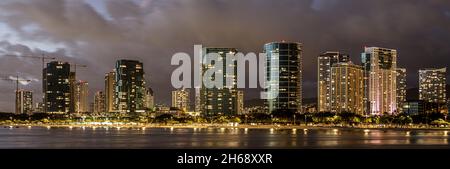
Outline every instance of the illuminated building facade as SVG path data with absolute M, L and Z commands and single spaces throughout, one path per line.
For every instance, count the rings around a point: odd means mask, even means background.
M 268 93 L 270 99 L 265 100 L 266 107 L 269 113 L 280 110 L 281 111 L 286 111 L 301 112 L 302 104 L 302 44 L 298 43 L 280 42 L 265 43 L 264 50 L 267 56 L 266 64 L 268 88 L 266 90 Z M 278 61 L 278 67 L 275 67 L 270 63 Z M 273 96 L 277 95 L 277 97 Z
M 327 112 L 331 111 L 331 91 L 332 93 L 331 86 L 331 69 L 334 64 L 345 62 L 349 62 L 349 56 L 338 52 L 325 52 L 318 57 L 318 111 L 321 112 Z
M 406 100 L 407 94 L 406 96 L 407 88 L 407 82 L 406 84 L 407 77 L 406 79 L 407 73 L 406 69 L 402 68 L 397 68 L 397 106 L 397 113 L 402 113 L 403 111 L 404 103 L 405 103 L 407 99 Z
M 172 91 L 172 107 L 178 108 L 181 110 L 186 111 L 184 112 L 189 111 L 190 101 L 190 95 L 188 90 L 183 89 L 179 89 L 179 90 Z
M 216 77 L 216 75 L 210 77 L 214 82 L 215 78 L 223 78 L 223 88 L 213 87 L 208 89 L 203 82 L 201 89 L 200 90 L 200 99 L 199 97 L 200 105 L 200 110 L 202 114 L 206 116 L 221 115 L 236 115 L 238 110 L 237 107 L 237 61 L 233 61 L 231 65 L 226 65 L 226 53 L 234 54 L 238 51 L 234 48 L 224 48 L 204 47 L 203 50 L 203 57 L 202 72 L 204 73 L 210 69 L 214 69 L 222 73 L 224 77 Z M 215 53 L 219 54 L 219 59 L 221 59 L 224 65 L 208 64 L 206 63 L 213 58 L 208 58 L 208 53 Z M 232 86 L 226 86 L 226 78 L 228 77 L 232 79 Z M 227 74 L 226 69 L 230 69 L 234 69 L 231 74 Z
M 16 92 L 16 114 L 28 114 L 32 113 L 33 109 L 33 92 L 31 91 L 23 90 L 19 90 L 17 91 Z
M 363 66 L 365 73 L 365 78 L 364 82 L 365 92 L 364 99 L 366 104 L 365 110 L 374 115 L 380 115 L 385 113 L 392 114 L 397 110 L 397 86 L 396 88 L 397 83 L 396 78 L 397 72 L 397 51 L 393 49 L 389 49 L 377 47 L 366 47 L 364 52 L 361 57 Z
M 88 94 L 88 82 L 84 81 L 78 81 L 75 86 L 75 101 L 74 99 L 75 107 L 75 112 L 78 113 L 84 113 L 89 112 Z
M 330 95 L 331 105 L 331 112 L 341 113 L 343 112 L 347 112 L 359 114 L 364 114 L 364 73 L 362 67 L 354 64 L 350 62 L 346 63 L 340 63 L 334 64 L 331 68 L 331 91 Z
M 446 68 L 442 68 L 440 69 L 425 69 L 419 70 L 419 99 L 427 102 L 440 104 L 442 107 L 446 107 L 447 102 L 446 89 Z
M 244 91 L 240 90 L 238 90 L 237 93 L 237 102 L 238 114 L 243 114 L 244 112 Z
M 106 112 L 114 112 L 116 111 L 115 100 L 115 78 L 116 74 L 113 70 L 113 72 L 106 73 L 105 78 L 105 106 Z
M 93 112 L 96 113 L 102 113 L 106 112 L 105 95 L 106 94 L 102 91 L 99 91 L 95 93 L 94 100 L 94 107 Z
M 145 96 L 144 103 L 144 107 L 149 110 L 153 110 L 155 106 L 154 101 L 154 93 L 152 88 L 147 88 L 145 92 L 146 93 Z
M 71 99 L 71 90 L 69 81 L 70 71 L 70 64 L 66 62 L 53 61 L 48 63 L 47 62 L 47 66 L 44 70 L 44 77 L 43 81 L 45 92 L 44 91 L 45 109 L 46 113 L 60 114 L 65 113 L 69 113 L 70 109 Z
M 133 60 L 119 60 L 116 62 L 115 77 L 115 108 L 118 112 L 123 113 L 128 113 L 145 112 L 144 101 L 146 87 L 145 89 L 145 85 L 143 63 Z

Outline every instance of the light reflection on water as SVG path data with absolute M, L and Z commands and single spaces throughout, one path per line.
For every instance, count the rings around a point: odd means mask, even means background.
M 23 127 L 19 128 L 3 127 L 0 130 L 0 148 L 450 148 L 448 140 L 448 131 L 440 130 L 411 130 L 389 129 L 305 129 L 271 129 L 207 128 L 125 128 L 115 127 L 113 131 L 105 127 L 74 127 L 70 128 L 44 127 Z

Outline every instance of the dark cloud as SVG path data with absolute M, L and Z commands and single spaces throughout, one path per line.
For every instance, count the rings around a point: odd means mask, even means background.
M 170 65 L 171 56 L 178 51 L 193 54 L 193 44 L 202 44 L 206 46 L 224 46 L 235 47 L 244 52 L 261 52 L 263 43 L 282 40 L 303 42 L 304 46 L 304 92 L 306 97 L 315 97 L 316 65 L 316 55 L 327 50 L 339 50 L 351 54 L 354 62 L 359 63 L 359 56 L 364 46 L 380 46 L 399 50 L 399 66 L 409 68 L 408 81 L 411 87 L 417 85 L 417 69 L 424 67 L 440 67 L 449 65 L 450 50 L 447 45 L 450 40 L 450 1 L 444 0 L 324 0 L 229 0 L 146 0 L 138 1 L 112 0 L 104 1 L 105 11 L 99 11 L 84 1 L 22 0 L 7 0 L 0 3 L 0 21 L 15 31 L 19 38 L 28 41 L 57 44 L 61 44 L 65 48 L 52 52 L 67 60 L 87 64 L 90 68 L 79 71 L 79 78 L 90 82 L 91 92 L 103 89 L 103 75 L 113 68 L 115 60 L 119 58 L 129 58 L 143 60 L 149 84 L 154 88 L 158 102 L 169 103 L 170 75 L 174 67 Z M 36 61 L 6 59 L 1 57 L 1 72 L 30 74 L 29 76 L 40 77 L 40 63 Z M 21 44 L 9 44 L 10 39 L 1 39 L 0 47 L 4 52 L 20 50 L 26 53 L 42 53 L 44 50 Z M 13 103 L 11 97 L 5 95 L 0 98 L 2 109 L 9 103 Z M 257 93 L 253 91 L 248 94 L 247 98 L 258 97 Z M 32 84 L 33 88 L 39 91 L 40 84 Z M 2 82 L 2 86 L 10 85 Z

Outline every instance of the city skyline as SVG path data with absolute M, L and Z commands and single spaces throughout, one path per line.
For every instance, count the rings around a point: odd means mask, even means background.
M 140 4 L 130 1 L 111 2 L 93 1 L 88 3 L 63 1 L 47 4 L 43 1 L 20 2 L 12 1 L 1 1 L 2 14 L 12 14 L 0 16 L 0 50 L 4 55 L 13 53 L 41 55 L 44 51 L 51 56 L 57 56 L 59 60 L 88 64 L 88 69 L 77 71 L 77 79 L 89 82 L 89 98 L 92 103 L 94 93 L 104 89 L 104 74 L 112 69 L 115 61 L 120 58 L 141 60 L 145 66 L 145 71 L 148 76 L 148 86 L 154 89 L 157 103 L 170 104 L 170 74 L 174 68 L 169 66 L 171 55 L 177 52 L 191 52 L 193 44 L 199 43 L 208 46 L 232 46 L 243 52 L 263 52 L 262 44 L 273 41 L 285 40 L 304 43 L 304 78 L 303 85 L 305 98 L 316 97 L 317 76 L 316 59 L 317 55 L 326 51 L 341 51 L 350 55 L 355 64 L 359 64 L 359 58 L 364 46 L 377 46 L 398 49 L 398 67 L 406 68 L 408 72 L 407 79 L 408 88 L 418 87 L 418 70 L 430 67 L 439 68 L 448 66 L 450 53 L 445 44 L 450 38 L 450 33 L 446 32 L 450 27 L 450 11 L 444 7 L 449 6 L 449 2 L 440 1 L 430 2 L 409 1 L 343 2 L 310 0 L 312 1 L 285 1 L 278 3 L 263 1 L 231 1 L 225 4 L 215 1 L 200 4 L 175 1 L 144 1 Z M 15 75 L 32 80 L 28 86 L 21 86 L 22 89 L 33 91 L 34 103 L 38 103 L 38 99 L 42 97 L 41 86 L 41 71 L 39 60 L 18 59 L 0 56 L 2 74 Z M 0 98 L 0 110 L 14 112 L 14 85 L 9 82 L 0 82 L 0 91 L 5 94 Z M 235 19 L 232 14 L 222 16 L 223 12 L 231 10 L 243 11 L 248 8 L 252 11 L 243 13 L 248 15 Z M 245 94 L 246 99 L 257 98 L 260 91 L 248 90 Z M 118 5 L 126 5 L 138 12 L 129 13 L 119 10 Z M 141 21 L 143 25 L 134 32 L 124 31 L 131 27 L 135 28 Z M 405 11 L 422 13 L 425 15 L 410 17 Z M 251 7 L 257 4 L 260 11 L 271 11 L 266 14 L 252 10 Z M 341 19 L 332 21 L 326 16 L 331 13 Z M 378 10 L 382 10 L 393 15 L 372 14 Z M 300 21 L 300 24 L 289 24 L 289 18 Z M 222 23 L 213 22 L 214 17 L 219 15 Z M 282 26 L 272 27 L 265 27 L 267 22 Z M 297 10 L 286 10 L 285 6 L 296 6 Z M 8 9 L 26 11 L 22 14 L 15 13 Z M 194 5 L 204 10 L 192 11 Z M 207 29 L 192 25 L 208 25 Z M 352 9 L 345 8 L 349 3 L 353 3 Z M 287 19 L 280 20 L 272 16 L 280 16 Z M 206 11 L 213 16 L 202 16 Z M 231 29 L 226 29 L 224 25 L 232 25 Z M 72 8 L 58 8 L 66 5 Z M 393 22 L 389 16 L 396 16 Z M 76 18 L 90 18 L 85 21 Z M 181 25 L 173 26 L 177 23 L 187 23 Z M 336 28 L 331 30 L 325 27 Z M 152 25 L 151 21 L 158 24 Z M 423 57 L 427 58 L 418 62 Z M 54 16 L 65 16 L 60 18 Z

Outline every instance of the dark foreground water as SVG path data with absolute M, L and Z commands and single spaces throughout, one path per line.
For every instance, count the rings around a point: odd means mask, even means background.
M 360 129 L 310 129 L 306 131 L 302 129 L 294 130 L 289 129 L 283 130 L 279 129 L 227 129 L 205 128 L 201 129 L 185 128 L 147 128 L 143 130 L 139 128 L 130 129 L 104 128 L 58 128 L 32 127 L 10 128 L 0 127 L 0 148 L 31 148 L 35 149 L 54 148 L 129 148 L 167 148 L 171 149 L 188 148 L 266 148 L 270 149 L 275 148 L 289 149 L 316 148 L 429 148 L 450 148 L 448 131 L 444 130 L 402 130 L 388 129 L 384 130 L 372 129 L 368 130 Z

